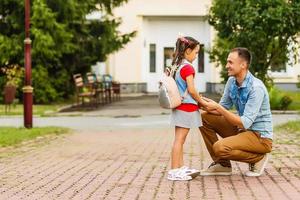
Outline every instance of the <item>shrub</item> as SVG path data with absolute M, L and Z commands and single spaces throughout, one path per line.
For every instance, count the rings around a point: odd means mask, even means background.
M 286 95 L 284 95 L 284 93 L 277 88 L 275 87 L 271 87 L 269 91 L 270 103 L 271 109 L 283 110 L 287 110 L 288 106 L 292 103 L 292 98 L 290 96 Z
M 292 102 L 293 101 L 290 96 L 286 95 L 284 95 L 280 100 L 280 109 L 285 110 L 287 110 L 288 107 Z
M 279 109 L 280 101 L 280 92 L 277 88 L 273 87 L 271 87 L 269 91 L 270 104 L 271 108 L 272 109 Z

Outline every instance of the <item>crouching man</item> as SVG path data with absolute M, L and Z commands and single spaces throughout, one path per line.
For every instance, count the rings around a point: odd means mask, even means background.
M 203 125 L 200 129 L 207 148 L 214 162 L 206 169 L 201 171 L 201 175 L 231 175 L 232 171 L 230 160 L 249 163 L 249 170 L 244 174 L 247 176 L 260 176 L 263 172 L 268 160 L 268 154 L 272 148 L 272 141 L 273 135 L 272 120 L 268 92 L 263 82 L 252 75 L 249 70 L 251 59 L 251 53 L 245 48 L 233 48 L 229 54 L 227 60 L 226 68 L 230 77 L 226 84 L 224 92 L 219 104 L 209 99 L 202 97 L 208 101 L 203 109 L 207 111 L 202 114 Z M 238 115 L 228 111 L 233 105 L 237 109 Z M 218 135 L 223 139 L 218 139 Z

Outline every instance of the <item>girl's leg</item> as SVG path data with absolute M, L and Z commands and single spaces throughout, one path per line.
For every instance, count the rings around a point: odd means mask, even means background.
M 175 138 L 172 149 L 171 160 L 171 168 L 174 169 L 179 168 L 183 166 L 183 145 L 185 141 L 187 135 L 189 131 L 189 129 L 187 128 L 177 127 L 176 125 L 175 130 Z

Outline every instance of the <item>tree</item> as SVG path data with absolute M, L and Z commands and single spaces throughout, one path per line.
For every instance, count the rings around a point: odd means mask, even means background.
M 123 47 L 134 36 L 135 32 L 125 34 L 121 34 L 116 30 L 122 21 L 113 17 L 112 11 L 114 7 L 119 6 L 128 0 L 57 0 L 31 0 L 31 29 L 32 51 L 32 78 L 36 103 L 46 103 L 69 97 L 73 92 L 72 73 L 84 73 L 90 70 L 90 66 L 94 64 L 98 61 L 104 61 L 109 54 Z M 24 41 L 24 1 L 16 0 L 0 0 L 0 68 L 7 68 L 16 65 L 24 66 L 24 61 L 23 47 Z M 103 18 L 96 21 L 87 21 L 86 15 L 96 10 L 103 12 Z
M 297 35 L 300 30 L 300 0 L 243 0 L 239 1 L 229 0 L 215 0 L 209 12 L 209 23 L 217 30 L 217 38 L 211 51 L 210 56 L 212 60 L 223 66 L 222 77 L 227 80 L 227 74 L 224 70 L 228 53 L 232 48 L 240 46 L 248 48 L 252 53 L 253 58 L 250 71 L 263 81 L 268 87 L 273 84 L 267 73 L 271 66 L 280 65 L 292 60 L 289 59 L 291 54 L 297 57 L 297 51 L 298 47 L 297 40 Z

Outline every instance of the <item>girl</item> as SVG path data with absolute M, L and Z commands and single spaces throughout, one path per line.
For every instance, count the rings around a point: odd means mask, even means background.
M 195 169 L 191 169 L 183 165 L 183 145 L 190 128 L 202 126 L 201 116 L 199 111 L 198 104 L 203 105 L 205 104 L 198 93 L 195 88 L 194 81 L 195 71 L 193 67 L 192 63 L 195 59 L 200 49 L 200 46 L 198 41 L 191 37 L 181 37 L 177 39 L 176 45 L 176 49 L 173 57 L 172 66 L 176 65 L 177 69 L 175 75 L 175 80 L 179 90 L 181 96 L 183 97 L 182 104 L 176 108 L 172 110 L 171 117 L 171 124 L 175 126 L 175 138 L 172 149 L 171 158 L 171 169 L 168 173 L 168 180 L 191 180 L 195 176 L 199 174 L 199 171 Z

